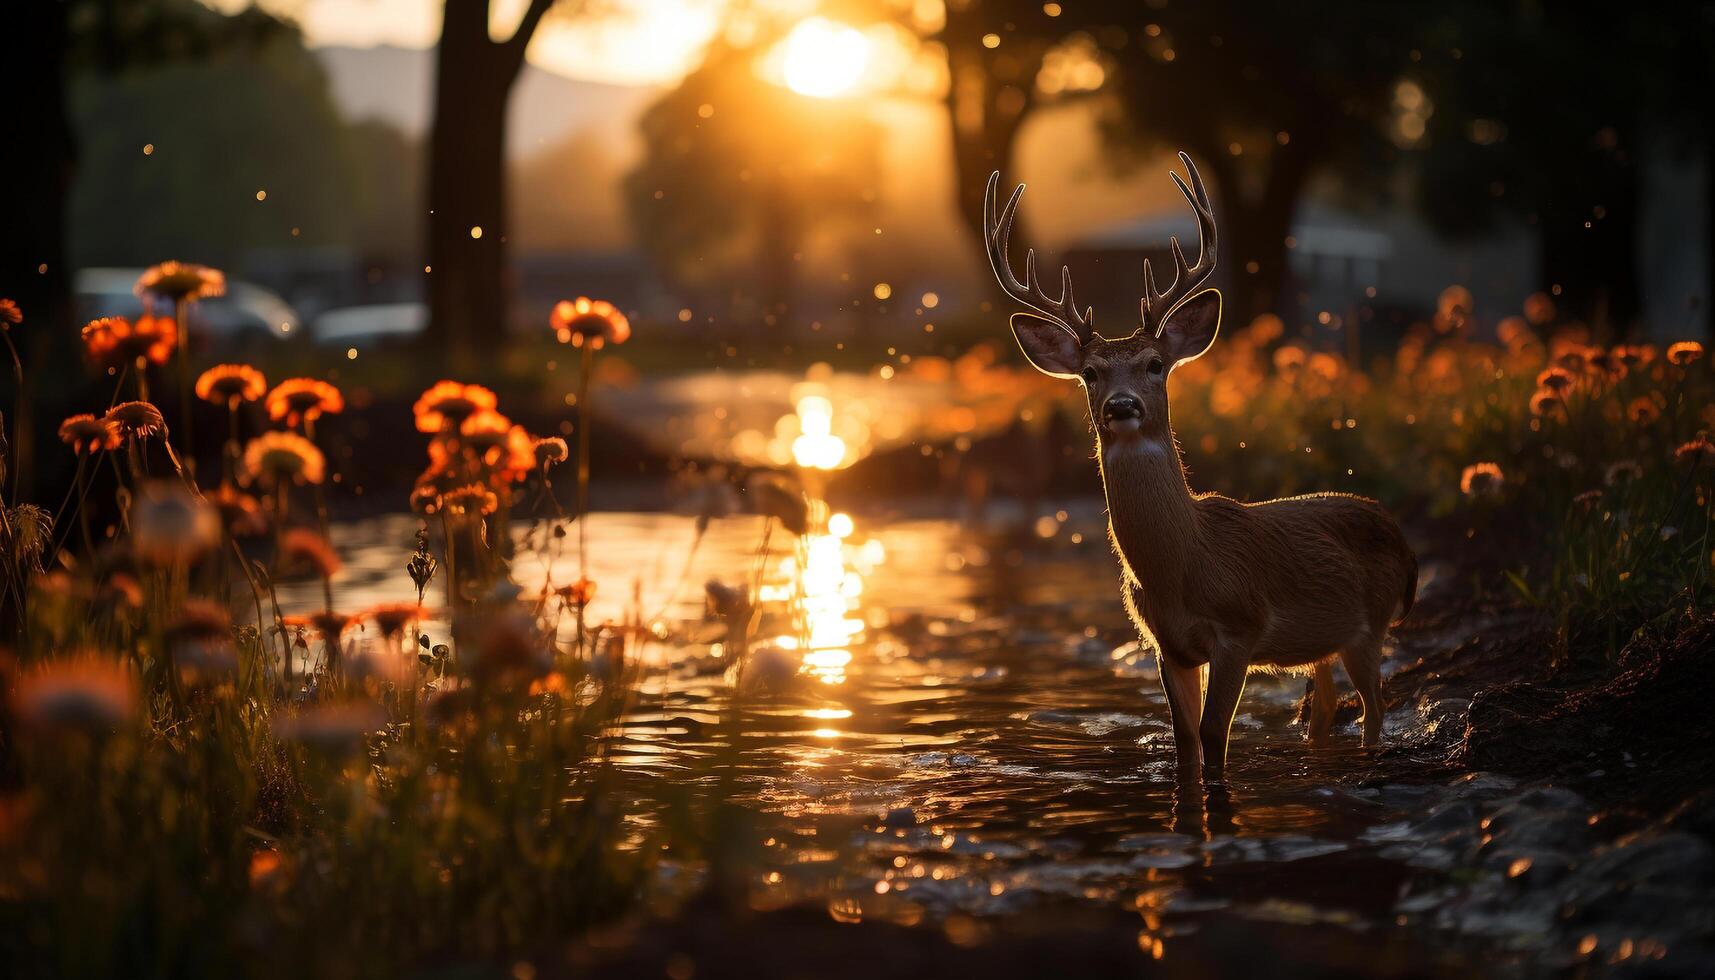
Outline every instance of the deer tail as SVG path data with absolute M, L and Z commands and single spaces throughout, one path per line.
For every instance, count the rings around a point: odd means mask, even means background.
M 1400 625 L 1409 614 L 1415 603 L 1417 593 L 1419 574 L 1419 565 L 1415 554 L 1407 550 L 1408 563 L 1403 588 L 1401 612 L 1391 625 L 1396 626 Z

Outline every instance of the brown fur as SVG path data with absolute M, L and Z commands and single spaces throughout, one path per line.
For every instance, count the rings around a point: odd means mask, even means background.
M 1310 671 L 1316 678 L 1319 695 L 1331 691 L 1330 660 L 1340 657 L 1364 705 L 1364 743 L 1375 746 L 1381 731 L 1380 654 L 1387 628 L 1408 613 L 1414 601 L 1418 564 L 1397 525 L 1376 501 L 1348 494 L 1324 493 L 1246 504 L 1215 494 L 1194 494 L 1188 487 L 1169 420 L 1166 379 L 1174 366 L 1203 354 L 1218 332 L 1221 302 L 1218 292 L 1208 289 L 1179 305 L 1158 337 L 1145 328 L 1120 341 L 1094 336 L 1082 343 L 1061 326 L 1025 313 L 1013 317 L 1013 329 L 1032 364 L 1057 377 L 1083 377 L 1100 446 L 1100 460 L 1110 517 L 1110 536 L 1121 563 L 1124 602 L 1138 628 L 1158 648 L 1164 687 L 1173 712 L 1180 771 L 1221 782 L 1230 727 L 1247 672 L 1253 669 Z M 1318 702 L 1312 715 L 1311 737 L 1322 738 L 1332 714 Z M 1195 674 L 1208 665 L 1207 691 L 1199 692 Z

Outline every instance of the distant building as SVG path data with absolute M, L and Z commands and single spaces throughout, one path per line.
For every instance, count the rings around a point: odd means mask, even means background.
M 544 250 L 512 255 L 512 263 L 515 280 L 514 303 L 516 313 L 527 318 L 539 314 L 544 323 L 549 309 L 559 300 L 584 296 L 608 300 L 622 310 L 656 321 L 674 319 L 679 307 L 641 253 L 631 250 L 583 250 L 551 251 Z
M 1478 315 L 1490 322 L 1516 311 L 1532 287 L 1538 262 L 1536 241 L 1522 226 L 1484 240 L 1446 243 L 1415 215 L 1395 210 L 1363 214 L 1312 201 L 1299 207 L 1289 242 L 1290 281 L 1286 286 L 1299 296 L 1299 307 L 1308 323 L 1325 311 L 1344 318 L 1364 305 L 1410 317 L 1429 315 L 1442 288 L 1457 283 L 1469 287 L 1477 297 Z M 1094 274 L 1074 277 L 1080 304 L 1095 304 L 1100 328 L 1119 332 L 1115 317 L 1134 325 L 1139 315 L 1143 260 L 1149 259 L 1156 271 L 1158 286 L 1165 287 L 1174 272 L 1169 240 L 1176 235 L 1192 262 L 1198 236 L 1192 217 L 1177 210 L 1125 220 L 1077 239 L 1065 259 L 1076 270 L 1088 266 Z M 1228 290 L 1239 272 L 1229 254 L 1217 269 L 1217 285 Z

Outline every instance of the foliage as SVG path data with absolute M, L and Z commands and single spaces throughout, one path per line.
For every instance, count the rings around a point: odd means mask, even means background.
M 860 109 L 801 96 L 759 78 L 753 63 L 765 45 L 736 48 L 717 42 L 699 68 L 647 110 L 640 125 L 646 150 L 642 162 L 625 180 L 627 207 L 641 242 L 668 279 L 698 309 L 730 310 L 742 322 L 764 319 L 770 323 L 793 304 L 796 273 L 816 239 L 845 222 L 855 227 L 871 212 L 878 162 L 875 129 Z M 747 281 L 758 284 L 752 295 L 734 291 Z
M 633 690 L 633 634 L 583 622 L 593 583 L 547 579 L 538 595 L 522 595 L 508 578 L 508 514 L 515 497 L 542 513 L 550 468 L 568 458 L 561 439 L 534 440 L 495 411 L 492 392 L 446 381 L 417 406 L 432 463 L 412 501 L 437 520 L 439 542 L 425 528 L 398 560 L 416 582 L 416 596 L 367 610 L 342 609 L 333 580 L 342 562 L 326 521 L 329 459 L 317 443 L 316 422 L 345 409 L 340 390 L 320 378 L 289 378 L 271 389 L 251 365 L 216 365 L 201 377 L 197 396 L 226 409 L 231 423 L 219 469 L 200 483 L 180 459 L 192 448 L 146 399 L 150 385 L 189 367 L 170 331 L 146 347 L 113 348 L 109 337 L 130 322 L 110 317 L 85 335 L 91 357 L 123 349 L 109 409 L 68 418 L 60 433 L 78 467 L 71 491 L 55 511 L 0 498 L 8 650 L 0 664 L 0 935 L 12 970 L 28 975 L 175 975 L 231 972 L 363 976 L 433 956 L 486 957 L 543 944 L 616 913 L 631 901 L 650 852 L 647 838 L 623 827 L 604 740 Z M 306 616 L 282 615 L 276 584 L 299 576 L 321 581 L 322 609 Z M 279 425 L 243 440 L 243 405 L 254 402 Z M 424 601 L 437 574 L 447 584 L 445 610 Z M 563 516 L 548 518 L 563 539 Z
M 1550 296 L 1532 296 L 1523 315 L 1506 318 L 1489 333 L 1471 319 L 1471 295 L 1461 287 L 1450 287 L 1433 322 L 1417 325 L 1392 356 L 1375 356 L 1366 372 L 1342 354 L 1283 336 L 1280 321 L 1267 315 L 1222 338 L 1207 356 L 1174 373 L 1175 428 L 1183 435 L 1194 481 L 1254 498 L 1318 488 L 1370 493 L 1395 505 L 1415 501 L 1431 520 L 1463 530 L 1472 557 L 1498 562 L 1513 590 L 1552 609 L 1572 631 L 1599 627 L 1611 653 L 1644 621 L 1711 604 L 1708 585 L 1715 486 L 1715 380 L 1701 346 L 1689 341 L 1667 347 L 1595 344 L 1590 327 L 1556 319 Z M 1348 341 L 1361 324 L 1340 324 Z

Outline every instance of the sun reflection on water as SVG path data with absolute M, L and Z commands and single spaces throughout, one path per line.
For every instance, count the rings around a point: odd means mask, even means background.
M 862 642 L 866 624 L 857 614 L 864 589 L 864 577 L 885 560 L 885 552 L 874 539 L 859 545 L 852 544 L 856 524 L 848 514 L 833 513 L 818 523 L 819 529 L 805 536 L 791 554 L 784 555 L 760 593 L 762 601 L 789 604 L 796 635 L 780 635 L 768 641 L 781 649 L 800 652 L 801 672 L 826 685 L 839 685 L 847 681 L 847 669 L 853 659 L 852 647 Z

